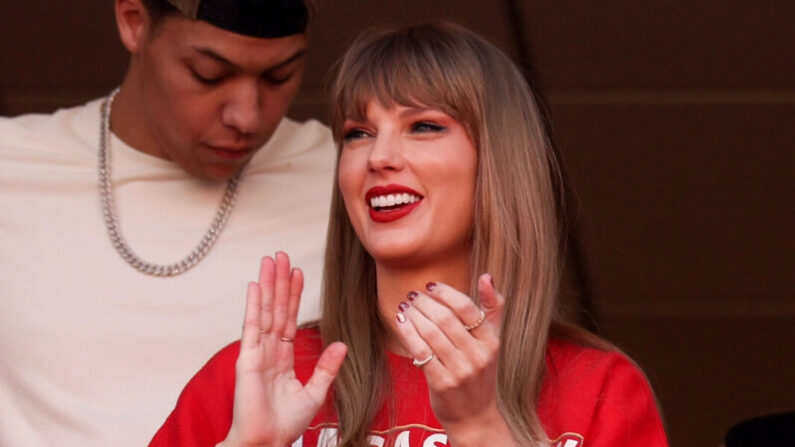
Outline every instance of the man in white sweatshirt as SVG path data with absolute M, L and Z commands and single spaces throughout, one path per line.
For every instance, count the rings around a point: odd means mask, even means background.
M 103 98 L 49 115 L 31 115 L 0 119 L 0 386 L 0 446 L 145 446 L 173 406 L 180 389 L 211 354 L 238 337 L 247 280 L 255 279 L 260 256 L 284 249 L 305 272 L 307 285 L 299 319 L 304 321 L 317 318 L 321 266 L 334 164 L 334 146 L 328 130 L 318 122 L 297 123 L 283 117 L 302 79 L 310 7 L 300 0 L 114 0 L 120 39 L 130 53 L 130 64 L 119 89 Z

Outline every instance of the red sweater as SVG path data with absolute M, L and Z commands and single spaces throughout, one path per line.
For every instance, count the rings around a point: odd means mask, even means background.
M 664 447 L 668 445 L 653 394 L 643 374 L 622 354 L 581 347 L 569 342 L 551 340 L 547 355 L 547 371 L 537 409 L 552 447 Z M 220 351 L 194 376 L 180 395 L 176 407 L 150 443 L 150 447 L 173 447 L 214 446 L 225 438 L 231 425 L 235 382 L 235 364 L 239 350 L 239 342 L 235 342 Z M 447 437 L 430 406 L 426 380 L 421 370 L 413 366 L 411 359 L 389 353 L 388 357 L 396 393 L 394 424 L 390 424 L 386 406 L 378 416 L 371 432 L 371 445 L 382 447 L 448 447 Z M 337 425 L 332 402 L 328 401 L 293 447 L 335 447 Z M 295 343 L 295 367 L 297 376 L 304 384 L 311 375 L 322 348 L 319 333 L 313 329 L 299 330 Z

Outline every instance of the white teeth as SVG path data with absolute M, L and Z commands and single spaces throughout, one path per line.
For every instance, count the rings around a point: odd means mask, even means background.
M 370 206 L 374 208 L 381 208 L 414 203 L 420 200 L 420 197 L 414 195 L 409 193 L 400 193 L 396 194 L 391 194 L 372 197 L 370 200 Z

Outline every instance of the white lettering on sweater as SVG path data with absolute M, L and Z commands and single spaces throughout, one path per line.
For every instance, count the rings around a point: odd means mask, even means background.
M 425 439 L 424 444 L 423 442 L 423 447 L 439 447 L 446 446 L 448 442 L 448 438 L 446 434 L 441 433 L 437 433 L 432 435 Z
M 382 437 L 377 435 L 372 435 L 367 437 L 367 440 L 370 446 L 377 447 L 384 447 L 385 442 L 385 438 Z
M 582 447 L 584 439 L 581 435 L 574 433 L 565 433 L 555 440 L 550 443 L 554 447 Z
M 411 447 L 410 442 L 410 432 L 407 430 L 399 433 L 396 439 L 394 446 L 397 447 Z
M 448 447 L 448 438 L 446 434 L 442 433 L 436 433 L 432 434 L 426 438 L 419 436 L 414 443 L 412 443 L 411 434 L 411 430 L 403 430 L 397 434 L 392 445 L 386 446 L 387 438 L 380 435 L 369 435 L 367 438 L 368 444 L 372 447 Z M 321 428 L 317 441 L 317 447 L 336 447 L 338 440 L 338 430 L 335 428 Z M 303 435 L 291 444 L 291 447 L 303 447 Z M 565 447 L 571 446 L 561 446 Z
M 411 429 L 400 430 L 395 436 L 386 436 L 379 434 L 372 434 L 367 437 L 369 447 L 448 447 L 448 436 L 444 433 L 417 432 L 416 427 L 413 433 Z M 318 447 L 336 447 L 338 442 L 338 429 L 334 427 L 318 427 L 319 431 L 316 444 L 312 444 L 313 435 L 306 433 L 291 444 L 291 447 L 303 447 L 304 436 L 309 436 L 308 446 L 314 445 Z M 583 447 L 584 438 L 580 435 L 575 433 L 565 433 L 556 439 L 549 442 L 552 447 Z M 386 442 L 391 438 L 390 445 Z
M 320 434 L 317 445 L 319 447 L 337 447 L 338 442 L 337 431 L 339 431 L 335 428 L 322 428 Z

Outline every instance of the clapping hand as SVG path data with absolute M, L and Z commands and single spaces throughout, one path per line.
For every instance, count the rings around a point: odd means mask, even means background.
M 263 258 L 258 282 L 251 282 L 248 287 L 246 308 L 239 356 L 236 365 L 236 379 L 232 425 L 226 439 L 220 446 L 259 446 L 282 447 L 289 444 L 302 434 L 324 402 L 328 389 L 336 376 L 347 352 L 346 346 L 338 342 L 330 344 L 322 354 L 309 381 L 304 385 L 295 377 L 293 341 L 296 335 L 298 307 L 303 286 L 303 276 L 300 269 L 291 269 L 289 257 L 280 251 L 274 258 L 268 257 Z
M 477 283 L 481 306 L 477 306 L 470 297 L 448 285 L 440 283 L 428 283 L 426 290 L 409 292 L 407 301 L 400 304 L 397 327 L 402 343 L 415 359 L 415 366 L 422 368 L 428 383 L 431 405 L 435 415 L 450 437 L 451 445 L 512 445 L 513 441 L 497 406 L 497 368 L 499 356 L 501 326 L 504 297 L 496 291 L 490 274 L 482 274 Z

